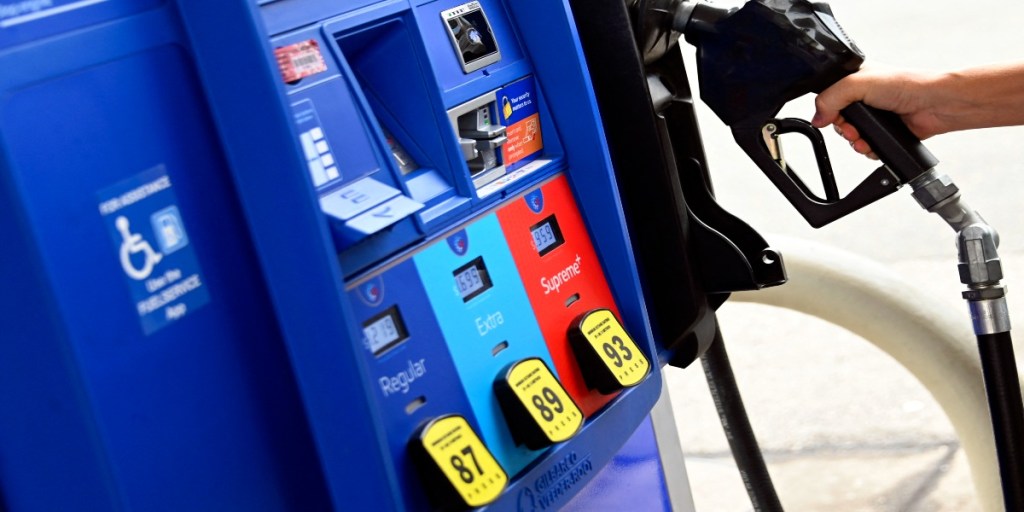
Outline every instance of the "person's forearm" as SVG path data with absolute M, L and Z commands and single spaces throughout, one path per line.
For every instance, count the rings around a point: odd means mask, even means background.
M 943 74 L 937 80 L 937 86 L 944 92 L 938 100 L 945 105 L 935 105 L 935 115 L 943 120 L 951 130 L 959 130 L 1024 124 L 1024 63 L 975 67 Z

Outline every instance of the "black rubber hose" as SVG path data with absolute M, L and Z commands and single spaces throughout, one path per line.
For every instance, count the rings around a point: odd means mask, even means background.
M 978 335 L 978 343 L 990 413 L 992 420 L 1006 511 L 1024 511 L 1024 410 L 1010 332 L 993 334 Z
M 783 509 L 775 490 L 765 462 L 747 415 L 728 357 L 721 334 L 721 329 L 717 327 L 712 343 L 701 359 L 710 390 L 724 431 L 755 512 L 781 512 Z

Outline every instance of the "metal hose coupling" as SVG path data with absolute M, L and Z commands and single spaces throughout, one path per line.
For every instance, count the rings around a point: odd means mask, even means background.
M 1003 271 L 998 253 L 999 235 L 980 215 L 964 201 L 958 188 L 948 176 L 931 169 L 910 182 L 914 197 L 923 208 L 938 215 L 957 232 L 958 268 L 960 279 L 968 288 L 962 295 L 968 302 L 976 335 L 1010 332 L 1010 321 L 1006 297 L 1007 289 L 999 283 L 1003 278 Z

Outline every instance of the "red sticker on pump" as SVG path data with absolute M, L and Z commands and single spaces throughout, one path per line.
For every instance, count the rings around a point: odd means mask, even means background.
M 286 83 L 294 82 L 301 79 L 328 70 L 325 62 L 316 40 L 308 40 L 275 49 L 275 56 L 283 78 Z

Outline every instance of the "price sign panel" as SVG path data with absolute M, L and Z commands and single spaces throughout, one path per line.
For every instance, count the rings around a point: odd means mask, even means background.
M 508 482 L 507 474 L 477 435 L 464 417 L 457 415 L 448 415 L 433 420 L 424 427 L 413 443 L 413 449 L 418 452 L 421 460 L 421 469 L 427 482 L 439 482 L 451 491 L 441 498 L 462 507 L 479 507 L 492 502 L 500 496 Z
M 552 444 L 568 440 L 576 434 L 583 425 L 584 415 L 543 360 L 536 358 L 531 358 L 513 364 L 495 384 L 495 389 L 509 425 L 514 437 L 531 449 L 540 449 Z
M 573 322 L 570 332 L 570 341 L 588 386 L 606 394 L 639 384 L 650 373 L 650 362 L 628 334 L 611 311 L 606 309 L 600 309 L 586 313 Z

